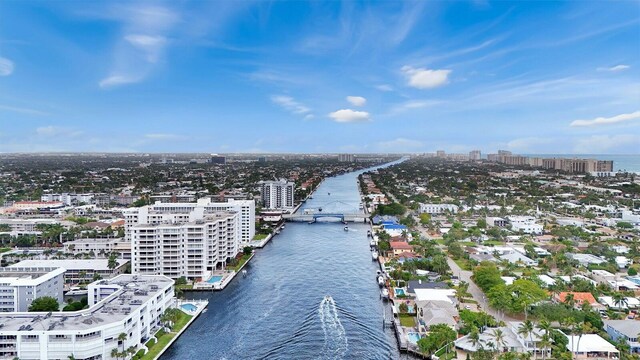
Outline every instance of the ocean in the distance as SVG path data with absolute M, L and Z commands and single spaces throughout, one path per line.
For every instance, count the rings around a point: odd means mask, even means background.
M 575 158 L 586 159 L 609 160 L 613 160 L 613 171 L 623 171 L 640 173 L 640 154 L 611 155 L 603 154 L 525 154 L 523 155 L 531 157 L 554 158 Z

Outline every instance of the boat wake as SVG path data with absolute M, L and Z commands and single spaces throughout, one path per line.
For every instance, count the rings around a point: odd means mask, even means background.
M 340 321 L 335 301 L 331 296 L 326 296 L 321 302 L 318 311 L 321 324 L 324 335 L 324 357 L 328 359 L 342 359 L 345 355 L 348 348 L 347 339 L 345 334 L 345 330 Z

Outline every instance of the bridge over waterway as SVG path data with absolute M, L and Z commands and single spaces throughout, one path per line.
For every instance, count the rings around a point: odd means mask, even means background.
M 291 221 L 308 222 L 313 223 L 319 221 L 330 221 L 353 222 L 368 222 L 368 215 L 361 210 L 353 208 L 353 204 L 351 204 L 339 201 L 334 201 L 324 204 L 323 206 L 316 208 L 305 208 L 301 213 L 287 214 L 282 217 L 287 221 Z M 341 205 L 341 210 L 336 209 L 337 205 Z M 351 207 L 345 209 L 345 205 Z

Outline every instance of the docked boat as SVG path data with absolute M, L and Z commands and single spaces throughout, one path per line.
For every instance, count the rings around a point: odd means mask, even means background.
M 344 229 L 344 231 L 348 231 L 349 230 L 348 226 L 345 226 Z
M 384 286 L 385 282 L 384 277 L 382 276 L 378 276 L 377 280 L 378 284 L 380 287 Z
M 278 230 L 277 229 L 276 234 L 280 234 L 280 230 Z
M 377 260 L 379 255 L 377 251 L 373 251 L 371 254 L 372 256 L 372 260 L 375 260 L 373 261 Z
M 381 292 L 382 299 L 387 300 L 389 299 L 389 290 L 385 287 L 384 287 Z
M 375 240 L 371 240 L 370 243 L 370 247 L 374 247 L 378 245 L 377 244 Z
M 382 271 L 381 270 L 377 270 L 377 276 L 378 276 L 382 275 Z
M 372 235 L 371 230 L 368 230 L 367 233 L 367 237 L 371 237 Z
M 247 270 L 242 270 L 242 274 L 244 278 L 245 277 L 247 276 Z

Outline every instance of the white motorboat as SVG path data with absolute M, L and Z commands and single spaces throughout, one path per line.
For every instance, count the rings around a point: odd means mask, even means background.
M 348 231 L 349 230 L 348 226 L 345 226 L 344 229 L 344 231 Z
M 378 276 L 377 281 L 379 286 L 384 286 L 385 282 L 384 277 L 382 276 Z
M 389 292 L 387 288 L 385 287 L 384 287 L 381 292 L 381 295 L 384 300 L 388 300 L 389 298 Z
M 371 240 L 370 243 L 370 245 L 371 247 L 375 247 L 377 244 L 375 240 Z
M 372 259 L 373 261 L 377 260 L 379 255 L 377 251 L 374 251 L 370 254 L 372 255 Z

